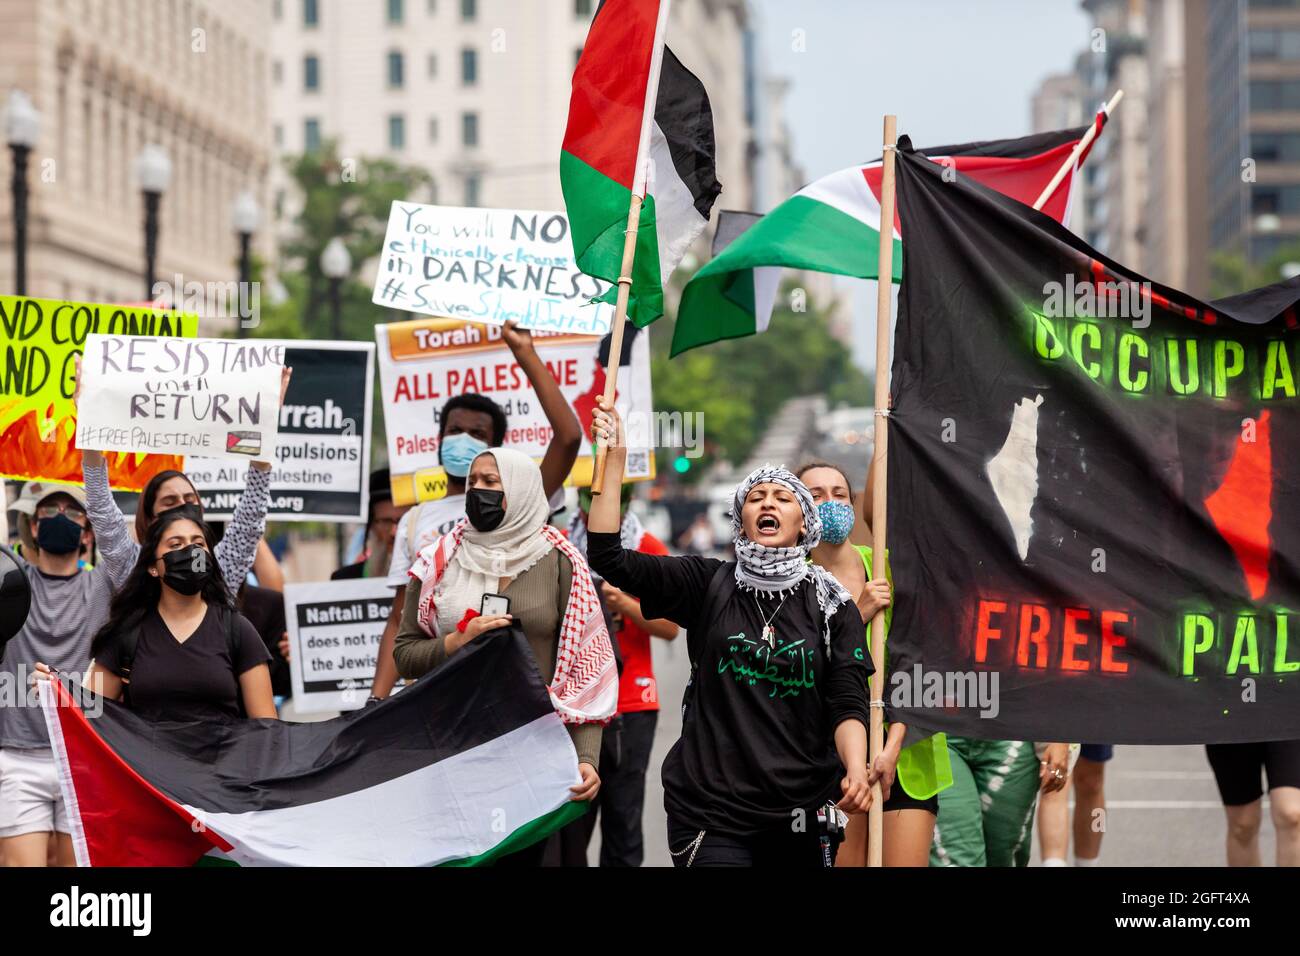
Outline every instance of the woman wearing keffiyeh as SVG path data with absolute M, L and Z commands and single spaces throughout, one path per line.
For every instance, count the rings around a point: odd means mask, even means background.
M 784 467 L 764 466 L 747 477 L 736 490 L 732 511 L 735 562 L 695 556 L 653 556 L 625 549 L 619 535 L 619 490 L 626 458 L 616 413 L 602 400 L 593 420 L 594 437 L 609 444 L 604 487 L 592 506 L 588 522 L 588 556 L 593 569 L 619 588 L 639 598 L 646 617 L 664 617 L 686 628 L 692 675 L 684 703 L 682 736 L 664 761 L 663 774 L 670 851 L 676 865 L 824 866 L 833 863 L 843 814 L 864 812 L 870 804 L 871 777 L 867 767 L 868 678 L 871 669 L 862 620 L 853 600 L 835 578 L 807 560 L 821 536 L 821 522 L 808 489 Z

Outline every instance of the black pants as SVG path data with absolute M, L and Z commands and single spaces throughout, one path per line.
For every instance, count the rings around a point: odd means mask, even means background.
M 596 825 L 598 812 L 602 839 L 599 865 L 603 867 L 640 867 L 645 857 L 642 824 L 646 776 L 657 723 L 657 710 L 619 715 L 606 726 L 602 738 L 599 770 L 601 786 L 591 812 L 570 824 L 559 833 L 559 866 L 585 866 L 587 846 Z
M 674 867 L 777 867 L 801 869 L 826 867 L 828 863 L 821 841 L 815 810 L 807 812 L 807 828 L 801 832 L 793 826 L 785 826 L 743 837 L 707 830 L 692 851 L 692 844 L 699 838 L 700 830 L 668 816 L 668 844 Z M 837 846 L 831 845 L 829 863 L 833 864 Z

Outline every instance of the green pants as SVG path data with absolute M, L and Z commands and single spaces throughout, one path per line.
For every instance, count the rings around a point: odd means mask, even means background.
M 954 784 L 938 794 L 939 808 L 930 858 L 931 866 L 968 867 L 1027 866 L 1032 850 L 1031 832 L 1039 784 L 1039 763 L 1031 742 L 990 741 L 948 736 Z

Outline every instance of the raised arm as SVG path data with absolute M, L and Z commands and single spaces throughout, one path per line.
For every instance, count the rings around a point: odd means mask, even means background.
M 245 488 L 222 540 L 217 546 L 215 553 L 224 578 L 232 593 L 238 590 L 253 565 L 258 553 L 258 546 L 264 537 L 269 498 L 270 475 L 272 464 L 268 461 L 252 461 L 246 476 Z M 283 367 L 281 378 L 280 403 L 283 404 L 292 372 L 291 367 Z
M 107 463 L 100 451 L 86 450 L 82 454 L 82 466 L 87 512 L 103 566 L 114 588 L 119 588 L 126 580 L 139 555 L 139 546 L 131 537 L 126 520 L 112 495 L 109 483 Z
M 503 338 L 533 387 L 542 409 L 552 429 L 552 437 L 540 466 L 544 492 L 548 499 L 563 485 L 573 467 L 583 438 L 581 426 L 571 405 L 564 397 L 558 384 L 534 348 L 531 331 L 517 328 L 515 323 L 509 322 L 504 325 Z

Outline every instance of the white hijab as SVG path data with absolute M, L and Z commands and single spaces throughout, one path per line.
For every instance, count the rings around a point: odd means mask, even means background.
M 505 518 L 496 529 L 486 532 L 468 526 L 435 592 L 439 633 L 445 633 L 459 622 L 467 609 L 478 610 L 484 593 L 497 593 L 501 577 L 516 578 L 535 564 L 554 547 L 541 532 L 549 517 L 549 506 L 545 496 L 539 467 L 530 457 L 514 449 L 492 448 L 480 455 L 491 455 L 496 461 L 505 497 Z

